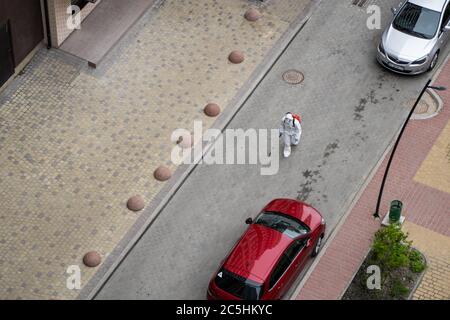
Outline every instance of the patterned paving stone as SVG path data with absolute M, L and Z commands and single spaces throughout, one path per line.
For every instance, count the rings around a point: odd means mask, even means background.
M 428 265 L 423 278 L 419 286 L 413 296 L 413 300 L 446 300 L 450 299 L 450 238 L 410 222 L 405 222 L 404 228 L 409 233 L 410 237 L 413 241 L 413 245 L 416 247 L 426 256 Z
M 414 180 L 429 186 L 450 194 L 450 120 L 449 122 L 434 145 L 429 154 L 416 174 Z
M 129 214 L 126 203 L 131 194 L 140 194 L 148 204 L 164 185 L 154 180 L 153 172 L 160 164 L 175 169 L 170 162 L 170 134 L 175 128 L 191 126 L 194 119 L 202 119 L 207 127 L 215 121 L 203 115 L 203 106 L 212 100 L 225 107 L 275 43 L 310 1 L 274 0 L 260 8 L 264 18 L 250 24 L 243 16 L 250 4 L 246 0 L 199 0 L 191 1 L 167 0 L 160 8 L 146 14 L 97 70 L 90 70 L 80 61 L 56 51 L 41 50 L 11 87 L 0 96 L 0 299 L 39 298 L 69 299 L 77 297 L 78 291 L 66 289 L 67 266 L 80 265 L 83 286 L 96 270 L 83 266 L 82 259 L 86 252 L 96 250 L 104 260 L 140 215 Z M 246 61 L 239 65 L 230 65 L 226 55 L 236 48 L 246 53 Z

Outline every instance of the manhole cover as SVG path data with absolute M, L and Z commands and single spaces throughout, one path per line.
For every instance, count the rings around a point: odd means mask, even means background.
M 284 72 L 282 76 L 284 81 L 290 84 L 299 84 L 304 81 L 304 76 L 300 71 L 296 70 L 289 70 L 285 72 Z

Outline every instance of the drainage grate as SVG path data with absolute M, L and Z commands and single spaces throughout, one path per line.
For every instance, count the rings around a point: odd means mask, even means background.
M 282 77 L 284 81 L 290 84 L 299 84 L 304 81 L 304 76 L 300 71 L 292 69 L 285 72 L 284 72 Z
M 367 0 L 353 0 L 352 4 L 359 7 L 363 7 L 366 4 Z

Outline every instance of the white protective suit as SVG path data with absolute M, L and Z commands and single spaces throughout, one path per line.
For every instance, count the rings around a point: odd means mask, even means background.
M 287 113 L 282 119 L 280 129 L 279 129 L 281 137 L 285 146 L 284 149 L 284 157 L 288 157 L 291 152 L 291 145 L 297 145 L 299 144 L 302 131 L 301 124 L 297 119 L 294 119 L 291 113 Z

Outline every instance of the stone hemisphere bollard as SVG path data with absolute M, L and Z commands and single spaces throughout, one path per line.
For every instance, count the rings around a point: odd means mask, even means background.
M 142 210 L 145 206 L 145 203 L 143 197 L 139 195 L 136 195 L 132 197 L 127 201 L 127 206 L 129 210 L 134 211 L 138 211 Z
M 205 106 L 204 111 L 204 112 L 207 116 L 211 117 L 215 117 L 219 115 L 221 111 L 220 106 L 214 103 L 209 103 Z
M 164 166 L 159 166 L 154 172 L 154 177 L 159 181 L 165 181 L 170 179 L 172 175 L 171 171 L 168 167 Z
M 244 53 L 240 51 L 236 50 L 230 53 L 228 58 L 230 62 L 235 64 L 239 64 L 243 62 L 245 58 L 244 57 Z
M 83 258 L 83 263 L 88 267 L 94 267 L 98 266 L 101 262 L 101 256 L 98 252 L 94 251 L 92 251 L 87 253 L 86 253 Z
M 255 8 L 251 8 L 247 10 L 244 16 L 248 21 L 255 21 L 259 20 L 262 16 L 261 12 Z

